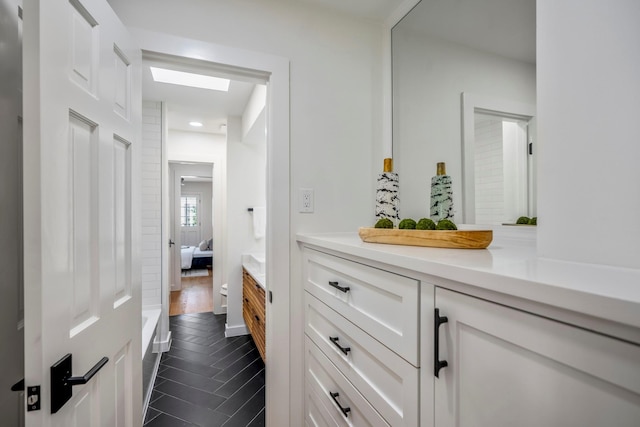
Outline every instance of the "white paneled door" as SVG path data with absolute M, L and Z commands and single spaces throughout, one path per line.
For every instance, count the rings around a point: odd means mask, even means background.
M 140 51 L 131 42 L 127 32 L 105 0 L 24 0 L 24 170 L 25 288 L 25 382 L 28 389 L 40 385 L 40 397 L 28 399 L 26 418 L 26 427 L 108 427 L 136 427 L 142 423 L 140 263 L 139 179 L 140 137 Z M 103 362 L 109 360 L 85 383 L 71 386 L 65 376 L 82 377 Z M 62 380 L 56 381 L 52 365 L 61 371 Z M 73 355 L 68 368 L 61 360 L 68 354 Z

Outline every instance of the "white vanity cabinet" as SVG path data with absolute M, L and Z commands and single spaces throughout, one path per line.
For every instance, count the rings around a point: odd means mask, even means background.
M 535 252 L 517 245 L 511 252 L 506 245 L 496 245 L 496 250 L 471 251 L 439 250 L 361 243 L 357 237 L 339 234 L 330 237 L 298 236 L 303 245 L 303 265 L 305 324 L 305 413 L 307 425 L 458 427 L 567 427 L 640 427 L 640 297 L 635 290 L 640 282 L 640 272 L 588 266 L 550 264 L 527 255 Z
M 419 426 L 419 318 L 420 284 L 418 280 L 307 248 L 304 252 L 305 320 L 305 414 L 307 425 L 326 425 Z
M 531 427 L 552 426 L 598 427 L 602 426 L 631 427 L 640 426 L 640 346 L 632 344 L 552 320 L 442 288 L 436 288 L 435 303 L 441 317 L 446 317 L 447 322 L 441 324 L 438 331 L 439 351 L 438 359 L 448 362 L 435 380 L 435 426 L 440 427 L 484 427 L 507 426 Z

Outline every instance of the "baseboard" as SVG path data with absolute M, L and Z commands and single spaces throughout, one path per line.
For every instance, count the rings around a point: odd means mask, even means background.
M 158 353 L 167 352 L 170 350 L 172 338 L 172 333 L 170 330 L 167 334 L 166 339 L 163 340 L 159 340 L 157 336 L 156 339 L 153 344 L 153 352 Z
M 249 332 L 246 326 L 246 325 L 229 326 L 228 324 L 225 324 L 225 337 L 229 338 L 232 337 L 238 336 L 245 335 L 249 334 Z

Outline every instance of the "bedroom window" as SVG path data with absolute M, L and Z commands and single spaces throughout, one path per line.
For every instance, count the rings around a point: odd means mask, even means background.
M 194 227 L 199 225 L 198 218 L 198 201 L 197 196 L 181 196 L 181 227 Z

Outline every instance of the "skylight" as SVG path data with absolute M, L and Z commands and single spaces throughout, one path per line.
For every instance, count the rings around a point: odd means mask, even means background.
M 221 78 L 204 75 L 153 67 L 150 68 L 154 81 L 159 82 L 192 87 L 221 91 L 228 91 L 230 80 Z

